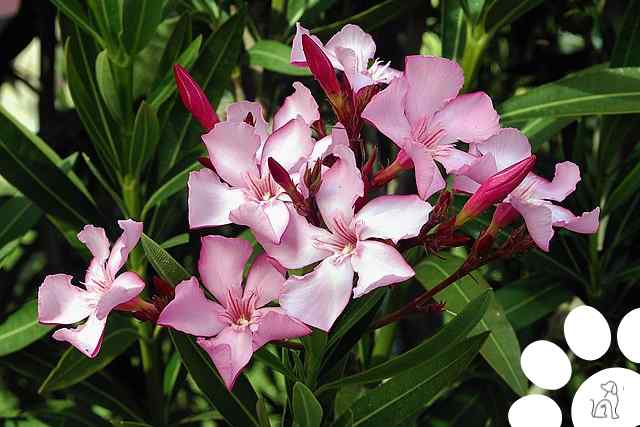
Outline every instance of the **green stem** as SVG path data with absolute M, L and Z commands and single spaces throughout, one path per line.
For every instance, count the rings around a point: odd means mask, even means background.
M 475 27 L 469 23 L 467 27 L 467 36 L 462 61 L 462 66 L 465 78 L 464 89 L 467 92 L 475 83 L 480 62 L 480 60 L 486 48 L 491 37 L 480 27 Z
M 165 425 L 164 412 L 164 404 L 165 406 L 162 384 L 161 360 L 158 342 L 153 339 L 153 329 L 151 323 L 142 322 L 138 322 L 138 328 L 141 335 L 148 339 L 140 339 L 139 342 L 142 366 L 147 389 L 149 412 L 154 426 L 161 426 Z

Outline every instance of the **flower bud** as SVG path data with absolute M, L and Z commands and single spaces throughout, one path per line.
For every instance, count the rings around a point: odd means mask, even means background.
M 532 169 L 535 163 L 536 157 L 533 155 L 489 177 L 467 201 L 456 218 L 455 226 L 461 226 L 470 219 L 476 217 L 489 207 L 501 201 L 515 189 L 524 179 Z
M 212 129 L 219 119 L 201 87 L 197 84 L 185 69 L 178 64 L 174 64 L 173 70 L 175 79 L 181 100 L 185 107 L 190 111 L 193 116 L 200 124 L 204 130 L 208 131 Z
M 331 62 L 320 46 L 308 35 L 302 34 L 302 45 L 308 67 L 322 88 L 329 97 L 335 96 L 341 92 L 340 86 L 335 71 Z

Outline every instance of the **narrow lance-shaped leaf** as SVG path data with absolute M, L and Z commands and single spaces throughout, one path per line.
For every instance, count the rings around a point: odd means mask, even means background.
M 157 146 L 160 139 L 160 125 L 155 111 L 148 103 L 142 102 L 137 113 L 134 125 L 133 132 L 128 149 L 128 170 L 135 176 L 141 176 L 146 165 L 154 155 Z
M 157 273 L 165 280 L 174 286 L 183 280 L 189 279 L 190 275 L 185 268 L 181 265 L 165 250 L 157 243 L 143 233 L 141 240 L 144 251 L 149 261 L 153 266 Z
M 296 382 L 293 388 L 293 398 L 292 405 L 294 418 L 294 422 L 300 427 L 318 427 L 322 424 L 323 410 L 321 404 L 318 402 L 313 393 L 306 385 L 300 382 Z
M 21 237 L 37 224 L 42 215 L 42 211 L 35 206 L 30 200 L 20 196 L 15 196 L 0 206 L 0 249 L 11 241 Z
M 112 115 L 119 123 L 123 123 L 131 107 L 128 98 L 125 94 L 123 88 L 118 86 L 116 76 L 113 69 L 113 66 L 106 50 L 98 54 L 96 61 L 96 79 L 97 85 L 103 100 Z
M 40 324 L 37 319 L 37 300 L 32 300 L 26 303 L 4 321 L 0 326 L 0 357 L 16 352 L 36 341 L 46 334 L 51 328 L 51 326 Z
M 59 10 L 62 13 L 70 19 L 81 29 L 96 40 L 102 47 L 105 43 L 101 36 L 96 32 L 90 20 L 86 10 L 78 0 L 50 0 Z
M 291 47 L 280 42 L 271 40 L 260 40 L 248 51 L 250 64 L 254 66 L 259 66 L 271 71 L 283 74 L 295 76 L 310 76 L 311 74 L 308 68 L 297 67 L 290 64 Z
M 146 46 L 152 38 L 160 23 L 167 0 L 124 0 L 123 15 L 122 42 L 125 50 L 132 56 L 136 54 Z
M 494 33 L 502 27 L 511 23 L 530 10 L 541 4 L 544 0 L 493 0 L 487 5 L 487 9 L 485 12 L 485 27 L 489 33 Z
M 460 4 L 460 0 L 442 0 L 441 7 L 441 21 L 442 53 L 443 57 L 455 60 L 460 63 L 464 52 L 466 33 L 466 21 L 464 11 Z

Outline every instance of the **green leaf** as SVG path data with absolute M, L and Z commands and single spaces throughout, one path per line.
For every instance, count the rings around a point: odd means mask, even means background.
M 441 12 L 442 16 L 441 20 L 442 56 L 456 61 L 460 64 L 463 56 L 466 36 L 466 22 L 464 10 L 462 8 L 459 0 L 442 0 L 441 7 Z
M 82 156 L 87 166 L 91 172 L 98 181 L 102 186 L 108 193 L 112 199 L 117 205 L 123 215 L 127 212 L 127 210 L 121 197 L 113 188 L 87 155 L 83 153 Z
M 66 388 L 76 384 L 82 381 L 92 375 L 102 370 L 114 360 L 118 356 L 123 353 L 136 341 L 138 334 L 131 324 L 127 321 L 120 321 L 117 325 L 113 325 L 113 323 L 105 335 L 100 351 L 95 358 L 89 358 L 71 346 L 61 357 L 56 366 L 42 384 L 39 389 L 39 393 L 45 393 Z
M 465 340 L 446 350 L 441 352 L 434 358 L 410 370 L 406 371 L 367 393 L 361 398 L 355 402 L 351 409 L 354 421 L 352 426 L 388 426 L 401 424 L 405 420 L 413 416 L 434 400 L 442 391 L 456 380 L 465 370 L 475 357 L 489 335 L 486 332 Z
M 245 406 L 245 402 L 237 395 L 228 391 L 218 373 L 209 358 L 199 347 L 191 337 L 170 329 L 169 334 L 184 364 L 192 378 L 196 383 L 209 403 L 217 409 L 229 424 L 240 426 L 260 426 L 254 413 Z M 240 377 L 235 386 L 237 391 L 240 381 L 244 377 Z M 253 399 L 257 402 L 257 398 Z M 255 405 L 251 408 L 255 409 Z
M 151 106 L 157 109 L 161 105 L 174 94 L 177 88 L 174 78 L 172 68 L 170 67 L 165 76 L 153 92 L 149 96 L 149 102 Z M 200 34 L 175 61 L 175 63 L 179 64 L 188 70 L 197 59 L 202 42 L 202 37 Z
M 162 56 L 158 65 L 158 73 L 156 76 L 156 85 L 159 80 L 169 74 L 172 70 L 173 65 L 189 46 L 192 42 L 192 21 L 191 14 L 184 14 L 181 15 L 165 45 Z
M 130 56 L 134 56 L 148 44 L 160 23 L 167 0 L 124 0 L 123 17 L 123 21 L 122 44 Z
M 615 188 L 606 202 L 603 211 L 603 215 L 604 215 L 622 206 L 633 196 L 637 194 L 638 189 L 640 189 L 640 162 L 638 162 L 628 174 L 624 178 L 620 184 Z
M 96 82 L 103 100 L 109 111 L 112 115 L 119 123 L 123 123 L 127 113 L 130 108 L 128 100 L 124 95 L 122 90 L 118 87 L 112 64 L 109 58 L 107 51 L 104 50 L 97 55 L 96 62 Z
M 511 23 L 517 19 L 525 13 L 543 3 L 543 0 L 493 0 L 487 7 L 485 14 L 485 27 L 489 33 L 494 33 L 502 27 Z
M 517 337 L 502 308 L 495 299 L 492 299 L 489 309 L 479 324 L 475 327 L 474 332 L 490 331 L 491 335 L 481 350 L 483 357 L 496 372 L 518 395 L 525 395 L 528 383 L 520 367 L 520 348 Z M 459 314 L 468 303 L 490 287 L 484 278 L 477 272 L 466 276 L 436 295 L 435 299 L 439 302 L 446 303 L 447 313 L 454 316 Z M 434 256 L 426 259 L 415 267 L 416 277 L 421 284 L 427 289 L 431 289 L 458 269 L 464 260 L 449 253 L 438 253 L 439 258 Z
M 114 62 L 124 66 L 128 59 L 122 48 L 120 37 L 123 31 L 123 0 L 88 0 L 89 6 L 97 26 L 98 30 L 104 41 L 110 56 Z
M 85 190 L 78 184 L 77 177 L 65 174 L 60 168 L 62 161 L 57 155 L 47 144 L 34 134 L 23 127 L 3 109 L 0 107 L 0 174 L 28 198 L 48 213 L 73 224 L 79 225 L 96 222 L 103 217 L 98 212 L 92 200 L 85 194 Z
M 52 326 L 39 324 L 37 317 L 37 300 L 31 300 L 23 305 L 0 325 L 0 356 L 4 356 L 20 350 L 41 338 L 52 328 Z
M 141 176 L 146 165 L 153 156 L 160 139 L 160 125 L 155 110 L 147 103 L 143 101 L 140 106 L 136 115 L 132 136 L 129 142 L 128 169 L 135 176 Z
M 17 196 L 10 199 L 0 206 L 0 248 L 12 241 L 21 237 L 37 224 L 43 214 L 31 201 L 23 197 Z
M 81 29 L 96 40 L 99 44 L 104 46 L 105 43 L 101 36 L 95 31 L 81 3 L 77 0 L 51 0 L 52 2 L 59 10 L 62 13 L 70 19 Z
M 466 306 L 458 315 L 439 330 L 436 334 L 415 347 L 389 360 L 360 373 L 341 378 L 318 389 L 317 393 L 333 388 L 354 384 L 363 384 L 380 381 L 394 376 L 425 362 L 446 349 L 466 338 L 481 320 L 487 311 L 492 300 L 491 291 L 485 291 Z
M 237 62 L 242 46 L 242 35 L 244 30 L 246 10 L 242 8 L 228 20 L 214 33 L 208 38 L 202 48 L 198 59 L 190 70 L 192 77 L 202 88 L 206 94 L 210 103 L 214 106 L 218 104 L 230 78 L 233 68 L 237 66 Z M 193 120 L 190 114 L 179 101 L 175 103 L 169 115 L 169 119 L 163 129 L 163 143 L 159 151 L 158 170 L 160 178 L 175 165 L 183 148 L 183 140 L 199 141 L 201 130 Z M 191 131 L 192 135 L 187 134 Z
M 315 397 L 312 391 L 307 388 L 306 385 L 300 382 L 296 382 L 293 388 L 293 400 L 292 398 L 293 418 L 294 422 L 300 427 L 320 427 L 322 421 L 323 413 L 322 407 Z
M 345 25 L 350 23 L 361 26 L 365 30 L 371 30 L 378 28 L 417 7 L 423 5 L 423 1 L 413 0 L 386 0 L 348 18 L 326 25 L 312 29 L 311 33 L 320 37 L 331 36 L 338 31 Z
M 265 399 L 259 399 L 256 407 L 256 411 L 258 418 L 260 427 L 271 427 L 271 424 L 269 420 L 269 414 L 266 406 Z
M 151 195 L 147 201 L 142 211 L 141 217 L 144 219 L 151 209 L 158 206 L 172 196 L 181 191 L 186 191 L 186 186 L 190 172 L 197 170 L 202 166 L 197 162 L 192 164 L 185 169 L 168 180 Z
M 190 238 L 189 233 L 182 233 L 180 234 L 175 236 L 164 241 L 161 246 L 163 249 L 167 250 L 171 248 L 183 245 L 189 243 Z
M 173 352 L 165 368 L 163 379 L 163 389 L 164 395 L 168 397 L 172 395 L 173 391 L 181 369 L 181 363 L 179 354 L 177 352 Z
M 556 281 L 552 281 L 548 278 L 538 277 L 532 277 L 508 284 L 500 289 L 496 293 L 496 298 L 503 308 L 508 320 L 513 326 L 516 331 L 523 328 L 545 317 L 557 309 L 559 305 L 569 300 L 574 295 L 560 282 Z
M 465 13 L 470 21 L 475 25 L 477 24 L 482 14 L 485 4 L 485 0 L 460 0 Z
M 534 152 L 545 142 L 558 133 L 567 126 L 575 121 L 575 118 L 569 117 L 545 117 L 533 119 L 525 122 L 512 123 L 514 124 L 511 124 L 521 130 L 523 134 L 527 136 Z
M 503 103 L 500 108 L 502 121 L 506 124 L 515 121 L 527 120 L 543 117 L 571 117 L 601 114 L 623 114 L 640 112 L 640 67 L 628 67 L 624 68 L 589 70 L 574 74 L 552 83 L 546 84 L 530 90 L 525 94 L 512 97 Z
M 272 40 L 260 40 L 248 51 L 250 64 L 253 66 L 259 66 L 271 71 L 283 74 L 295 76 L 310 76 L 311 74 L 308 68 L 294 66 L 290 64 L 291 47 L 280 42 Z
M 175 286 L 180 282 L 187 279 L 191 276 L 184 267 L 179 264 L 173 257 L 158 244 L 146 235 L 143 232 L 141 240 L 144 251 L 149 261 L 153 266 L 157 273 L 166 281 Z

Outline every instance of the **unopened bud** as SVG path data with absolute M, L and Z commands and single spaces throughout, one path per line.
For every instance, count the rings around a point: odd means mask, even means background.
M 305 170 L 303 178 L 305 184 L 308 189 L 310 194 L 316 194 L 320 187 L 321 183 L 321 172 L 322 164 L 321 160 L 317 160 L 314 165 L 313 168 L 309 169 L 308 166 Z
M 324 91 L 330 98 L 340 93 L 341 89 L 335 71 L 331 62 L 320 46 L 308 35 L 302 34 L 302 45 L 308 67 Z
M 219 119 L 201 87 L 195 81 L 183 67 L 178 64 L 174 64 L 173 70 L 175 79 L 180 97 L 185 107 L 190 111 L 193 116 L 200 124 L 204 130 L 208 131 L 212 129 Z

